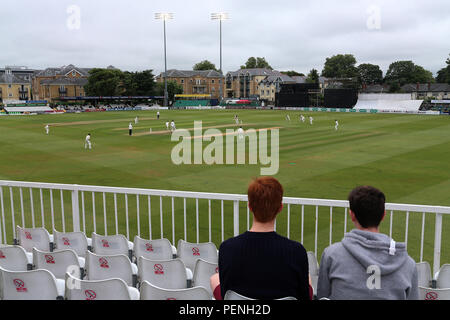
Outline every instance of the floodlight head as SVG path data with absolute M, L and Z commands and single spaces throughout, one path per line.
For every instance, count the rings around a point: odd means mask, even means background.
M 173 13 L 155 13 L 155 19 L 159 20 L 163 20 L 165 21 L 173 19 Z
M 229 14 L 225 12 L 220 12 L 218 13 L 211 13 L 211 19 L 214 20 L 219 20 L 223 21 L 224 20 L 228 20 L 229 18 Z

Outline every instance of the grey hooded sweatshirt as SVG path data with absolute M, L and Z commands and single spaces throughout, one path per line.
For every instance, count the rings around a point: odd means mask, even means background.
M 397 300 L 418 300 L 418 278 L 415 261 L 408 254 L 404 243 L 397 243 L 385 234 L 371 232 L 355 229 L 345 234 L 343 240 L 330 246 L 324 250 L 321 258 L 317 288 L 317 295 L 319 299 L 324 297 L 333 300 L 374 300 L 378 299 Z

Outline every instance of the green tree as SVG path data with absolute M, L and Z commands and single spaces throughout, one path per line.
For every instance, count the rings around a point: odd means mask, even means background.
M 105 69 L 95 68 L 89 71 L 89 75 L 88 82 L 84 87 L 85 91 L 88 96 L 108 96 L 121 95 L 125 89 L 123 85 L 124 74 L 121 70 L 115 69 Z
M 447 66 L 438 71 L 436 79 L 436 82 L 441 83 L 446 83 L 450 84 L 450 56 L 446 61 Z
M 383 81 L 383 73 L 379 66 L 377 65 L 370 64 L 366 63 L 367 64 L 361 64 L 357 67 L 358 73 L 358 79 L 359 83 L 372 84 L 381 84 Z
M 385 82 L 392 86 L 395 82 L 400 87 L 405 84 L 412 83 L 423 83 L 434 82 L 434 79 L 432 73 L 420 66 L 416 65 L 411 61 L 398 61 L 391 63 L 384 79 Z
M 249 57 L 245 65 L 241 66 L 241 69 L 261 68 L 266 68 L 271 70 L 273 69 L 270 65 L 265 59 L 264 57 Z
M 356 67 L 356 61 L 355 57 L 351 54 L 339 54 L 328 58 L 327 58 L 322 72 L 322 76 L 329 78 L 350 78 L 358 76 L 358 71 Z
M 169 100 L 173 102 L 175 94 L 181 94 L 183 93 L 183 89 L 182 85 L 177 83 L 176 81 L 168 80 L 167 82 L 167 86 L 168 96 Z M 164 81 L 162 82 L 157 82 L 155 86 L 155 95 L 160 96 L 164 96 L 164 92 L 165 86 Z
M 213 70 L 218 71 L 213 63 L 207 60 L 204 60 L 198 63 L 193 66 L 193 70 L 199 71 L 200 70 Z
M 306 83 L 319 83 L 319 74 L 317 70 L 316 69 L 312 69 L 309 73 L 306 79 Z

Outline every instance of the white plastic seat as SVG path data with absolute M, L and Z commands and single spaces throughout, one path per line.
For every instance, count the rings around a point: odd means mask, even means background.
M 169 260 L 176 256 L 177 252 L 176 248 L 171 244 L 169 240 L 165 238 L 159 239 L 154 239 L 150 240 L 144 239 L 138 236 L 135 236 L 134 241 L 134 251 L 133 253 L 135 262 L 141 256 L 147 259 L 154 260 Z
M 13 246 L 6 246 L 0 247 L 0 267 L 7 270 L 14 271 L 28 271 L 29 260 L 27 257 L 26 252 L 23 247 L 15 245 Z
M 419 300 L 450 300 L 450 288 L 444 288 L 446 289 L 438 288 L 431 288 L 419 286 Z
M 227 290 L 226 294 L 225 292 L 224 300 L 258 300 L 240 294 L 232 290 Z M 294 297 L 290 296 L 287 297 L 279 298 L 274 300 L 298 300 Z
M 142 281 L 140 289 L 140 299 L 143 300 L 212 300 L 211 296 L 205 288 L 201 287 L 197 287 L 181 289 L 166 289 L 158 287 L 153 285 L 147 281 Z
M 78 258 L 74 250 L 70 249 L 47 252 L 41 251 L 33 247 L 33 260 L 35 269 L 44 269 L 49 271 L 58 279 L 64 279 L 66 272 L 80 271 L 80 266 Z
M 317 291 L 317 287 L 319 272 L 319 265 L 316 257 L 314 252 L 310 251 L 307 252 L 308 261 L 309 275 L 311 279 L 311 285 L 313 289 L 313 294 L 316 295 Z
M 418 274 L 418 286 L 427 287 L 429 287 L 432 281 L 431 270 L 430 266 L 428 262 L 418 262 L 420 263 L 416 263 L 416 266 Z
M 15 271 L 10 271 L 0 268 L 0 299 L 7 300 L 54 300 L 64 298 L 64 280 L 58 281 L 51 272 L 45 270 Z
M 257 300 L 240 294 L 232 290 L 227 290 L 226 294 L 225 292 L 224 300 Z
M 27 253 L 27 257 L 30 264 L 33 264 L 32 257 L 32 248 L 35 247 L 40 250 L 45 251 L 50 251 L 51 247 L 50 243 L 52 242 L 51 237 L 48 231 L 44 228 L 23 228 L 19 226 L 16 226 L 16 235 L 18 244 L 24 248 Z
M 84 257 L 87 249 L 91 246 L 90 242 L 91 239 L 86 237 L 86 235 L 82 232 L 59 232 L 53 229 L 54 241 L 54 249 L 70 249 L 74 250 L 79 257 Z
M 436 278 L 436 287 L 439 288 L 444 289 L 449 289 L 450 287 L 450 264 L 443 264 L 439 270 L 437 275 Z
M 113 278 L 119 278 L 125 281 L 128 286 L 135 286 L 135 277 L 137 276 L 138 270 L 136 264 L 132 263 L 127 256 L 122 254 L 114 255 L 100 255 L 87 251 L 86 254 L 86 263 L 85 268 L 87 277 L 86 280 L 103 280 Z
M 66 279 L 65 296 L 66 300 L 139 300 L 140 294 L 136 288 L 128 286 L 123 279 L 115 278 L 100 280 L 81 280 L 74 277 L 68 273 L 66 273 L 65 278 Z
M 100 235 L 94 232 L 92 234 L 92 252 L 102 255 L 110 255 L 123 254 L 131 258 L 130 252 L 132 252 L 134 246 L 133 242 L 128 241 L 124 235 L 119 234 L 107 236 Z
M 183 261 L 187 268 L 188 268 L 192 271 L 194 270 L 196 261 L 200 259 L 213 263 L 218 263 L 218 253 L 217 248 L 215 244 L 211 242 L 197 243 L 191 243 L 180 239 L 178 242 L 177 250 L 177 254 L 179 258 Z
M 190 272 L 185 266 L 183 262 L 179 259 L 161 260 L 150 260 L 141 256 L 138 259 L 138 278 L 140 283 L 143 281 L 147 281 L 158 287 L 169 289 L 179 289 L 188 287 L 188 272 Z M 189 280 L 192 279 L 192 274 L 189 274 Z
M 194 269 L 192 281 L 192 286 L 201 286 L 206 288 L 211 295 L 213 295 L 213 291 L 212 291 L 210 283 L 210 279 L 213 274 L 218 273 L 218 263 L 213 263 L 206 261 L 202 259 L 197 259 Z

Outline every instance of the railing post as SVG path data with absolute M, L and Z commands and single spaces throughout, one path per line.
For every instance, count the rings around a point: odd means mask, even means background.
M 234 232 L 234 236 L 238 236 L 239 234 L 239 202 L 238 200 L 234 200 L 233 203 L 234 203 L 233 210 L 233 218 Z
M 80 220 L 79 199 L 78 190 L 76 187 L 71 191 L 72 205 L 72 211 L 73 227 L 73 231 L 75 232 L 79 232 L 80 230 Z
M 436 213 L 435 228 L 434 252 L 433 269 L 433 279 L 435 274 L 439 271 L 440 267 L 441 242 L 442 236 L 442 213 Z

